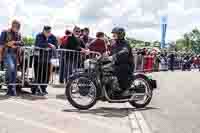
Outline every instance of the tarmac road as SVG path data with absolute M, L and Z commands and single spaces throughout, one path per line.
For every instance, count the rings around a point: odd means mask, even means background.
M 97 133 L 123 133 L 121 132 L 131 133 L 130 122 L 128 118 L 128 113 L 129 115 L 128 109 L 125 104 L 111 104 L 99 102 L 94 108 L 88 111 L 79 111 L 75 109 L 66 101 L 64 95 L 63 97 L 64 90 L 60 88 L 55 88 L 49 87 L 49 91 L 50 93 L 48 97 L 42 98 L 44 97 L 39 97 L 27 95 L 20 96 L 15 98 L 11 98 L 4 96 L 5 92 L 2 90 L 0 97 L 0 107 L 1 105 L 0 114 L 0 133 L 61 133 L 90 133 L 94 132 Z
M 200 133 L 200 72 L 184 72 L 178 71 L 180 72 L 168 72 L 156 73 L 154 74 L 154 78 L 158 79 L 159 90 L 155 91 L 153 99 L 151 104 L 149 105 L 150 109 L 143 110 L 142 113 L 146 121 L 151 129 L 153 133 Z
M 57 88 L 49 87 L 49 94 L 46 98 L 27 95 L 20 96 L 15 98 L 10 98 L 5 96 L 5 91 L 1 89 L 0 96 L 0 133 L 73 133 L 103 133 L 101 132 L 108 133 L 200 133 L 200 83 L 200 72 L 179 72 L 166 72 L 154 73 L 153 76 L 158 82 L 159 89 L 155 90 L 152 102 L 147 108 L 141 109 L 135 109 L 126 104 L 113 104 L 98 102 L 96 106 L 90 110 L 86 111 L 79 111 L 73 108 L 66 100 L 64 96 L 64 88 Z M 142 127 L 148 127 L 149 130 L 143 130 Z

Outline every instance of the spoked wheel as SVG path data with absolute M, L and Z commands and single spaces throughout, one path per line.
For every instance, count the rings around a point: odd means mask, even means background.
M 69 81 L 66 88 L 66 96 L 68 100 L 72 105 L 73 106 L 78 109 L 82 110 L 86 110 L 90 108 L 96 104 L 97 100 L 97 89 L 94 82 L 89 79 L 90 78 L 84 77 L 79 77 Z
M 136 75 L 135 79 L 132 83 L 132 85 L 134 85 L 136 89 L 134 90 L 136 91 L 134 100 L 130 101 L 129 103 L 133 106 L 137 108 L 143 108 L 147 106 L 150 102 L 152 98 L 153 93 L 152 90 L 152 89 L 147 78 L 148 77 L 146 77 L 143 75 Z

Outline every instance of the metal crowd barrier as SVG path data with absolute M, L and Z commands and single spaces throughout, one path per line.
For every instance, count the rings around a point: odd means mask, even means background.
M 20 54 L 18 57 L 17 74 L 17 83 L 15 84 L 10 84 L 8 85 L 30 86 L 36 86 L 57 85 L 62 85 L 66 84 L 67 80 L 74 72 L 78 71 L 82 71 L 84 68 L 84 61 L 87 59 L 93 59 L 100 55 L 99 53 L 95 52 L 90 52 L 84 53 L 80 51 L 69 50 L 61 49 L 56 49 L 32 47 L 24 47 L 20 48 Z M 6 70 L 2 71 L 0 71 L 0 85 L 7 85 L 6 76 Z
M 21 47 L 18 58 L 17 75 L 17 83 L 14 85 L 27 86 L 36 86 L 41 85 L 39 86 L 48 85 L 65 85 L 69 77 L 77 71 L 81 71 L 84 70 L 84 61 L 87 59 L 93 59 L 100 54 L 96 52 L 90 52 L 87 54 L 79 51 L 60 49 L 55 50 L 47 48 L 47 49 L 42 48 L 30 47 Z M 134 60 L 134 72 L 143 73 L 157 72 L 164 71 L 168 71 L 171 67 L 168 59 L 163 57 L 157 57 L 150 55 L 145 56 L 141 55 L 133 54 Z M 0 85 L 6 85 L 6 76 L 5 71 L 0 71 Z M 174 70 L 180 69 L 182 68 L 182 64 L 181 60 L 175 60 L 173 66 Z
M 166 57 L 155 56 L 149 55 L 144 55 L 146 56 L 134 54 L 134 72 L 146 73 L 150 72 L 154 72 L 167 71 L 172 69 L 175 70 L 181 70 L 182 68 L 183 63 L 182 62 L 180 59 L 175 59 L 173 63 L 174 64 L 171 64 L 169 59 Z

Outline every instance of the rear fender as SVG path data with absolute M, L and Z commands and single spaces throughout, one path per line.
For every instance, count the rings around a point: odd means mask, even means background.
M 143 74 L 136 74 L 135 73 L 134 78 L 138 78 L 139 77 L 144 78 L 147 82 L 148 80 L 149 86 L 150 84 L 150 89 L 153 90 L 157 88 L 157 84 L 156 80 L 151 79 L 147 76 Z

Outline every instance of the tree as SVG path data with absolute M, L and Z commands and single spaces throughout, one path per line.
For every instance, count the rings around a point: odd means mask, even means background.
M 134 38 L 127 37 L 126 40 L 128 41 L 132 48 L 135 47 L 143 47 L 144 45 L 144 41 L 138 40 L 137 40 Z
M 160 48 L 160 42 L 159 41 L 155 41 L 152 43 L 152 47 L 156 47 Z
M 23 37 L 22 40 L 26 46 L 30 46 L 34 45 L 35 39 L 32 37 Z
M 183 51 L 189 52 L 190 51 L 197 53 L 200 53 L 200 31 L 196 28 L 194 29 L 190 32 L 184 34 L 183 38 L 176 40 L 176 49 L 180 51 L 180 50 Z
M 190 40 L 191 38 L 190 33 L 185 33 L 184 36 L 184 45 L 186 49 L 186 51 L 190 51 L 188 50 L 191 49 L 191 45 Z
M 185 43 L 185 39 L 183 38 L 176 40 L 176 46 L 175 46 L 178 51 L 182 51 L 186 49 Z
M 145 46 L 148 47 L 152 44 L 149 42 L 145 42 Z
M 198 53 L 200 53 L 200 31 L 196 28 L 192 30 L 193 31 L 189 33 L 190 41 L 191 48 L 193 52 Z

